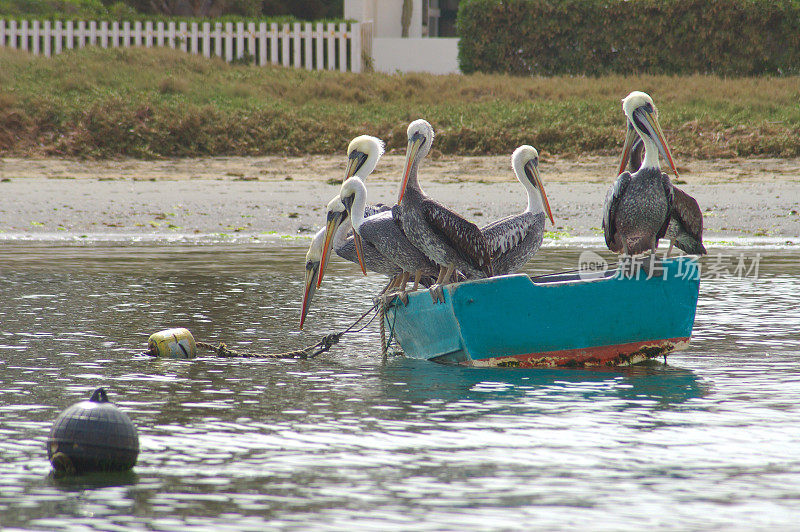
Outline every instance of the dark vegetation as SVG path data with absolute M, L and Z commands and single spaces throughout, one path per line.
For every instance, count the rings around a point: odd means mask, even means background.
M 458 17 L 458 30 L 461 37 L 459 55 L 463 72 L 503 72 L 518 75 L 595 75 L 647 73 L 654 74 L 712 74 L 742 76 L 761 75 L 795 75 L 800 73 L 800 0 L 461 0 Z
M 141 18 L 166 17 L 195 18 L 217 17 L 258 18 L 289 18 L 303 20 L 342 19 L 343 0 L 0 0 L 0 17 L 65 19 L 77 18 L 101 20 L 110 19 L 119 19 L 128 20 Z

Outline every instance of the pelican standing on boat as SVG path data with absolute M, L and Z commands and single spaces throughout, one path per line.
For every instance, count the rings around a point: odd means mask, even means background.
M 417 173 L 421 160 L 429 153 L 434 136 L 433 128 L 427 121 L 420 119 L 411 123 L 407 130 L 408 142 L 405 168 L 397 205 L 393 210 L 394 216 L 400 220 L 403 231 L 414 246 L 440 267 L 436 285 L 447 284 L 456 268 L 469 278 L 478 278 L 489 277 L 493 275 L 489 248 L 485 238 L 478 227 L 426 195 L 418 183 Z
M 349 226 L 346 222 L 348 215 L 337 194 L 329 203 L 326 209 L 326 226 L 320 229 L 313 237 L 306 256 L 305 269 L 305 285 L 301 312 L 300 329 L 302 328 L 316 290 L 321 284 L 331 247 L 340 257 L 357 264 L 362 264 L 358 259 L 353 236 L 348 236 Z M 383 151 L 383 143 L 375 137 L 363 135 L 352 140 L 348 147 L 348 163 L 346 172 L 347 176 L 356 174 L 366 177 L 373 171 Z M 394 278 L 403 272 L 392 263 L 388 261 L 373 248 L 366 246 L 363 250 L 363 265 L 371 271 L 388 275 Z M 390 210 L 386 205 L 365 206 L 365 214 L 369 216 L 383 210 Z M 330 224 L 330 220 L 336 220 L 335 224 Z
M 355 138 L 349 143 L 347 151 L 348 159 L 345 175 L 345 180 L 354 175 L 358 176 L 363 180 L 372 173 L 384 151 L 384 143 L 378 138 L 367 135 L 362 135 Z M 329 203 L 326 215 L 326 229 L 320 273 L 317 286 L 320 287 L 332 245 L 332 237 L 343 221 L 343 217 L 347 215 L 338 194 Z M 355 249 L 357 255 L 361 252 L 360 241 Z M 331 219 L 339 217 L 339 224 L 332 224 Z M 363 260 L 359 260 L 363 272 L 366 276 Z M 367 215 L 373 214 L 378 211 L 371 210 Z M 348 261 L 348 257 L 343 257 Z
M 353 234 L 348 235 L 350 229 L 349 214 L 337 197 L 331 200 L 327 209 L 326 219 L 335 226 L 332 241 L 332 247 L 338 256 L 348 261 L 359 265 L 369 271 L 389 276 L 393 280 L 399 277 L 403 272 L 395 263 L 385 257 L 370 243 L 366 243 L 361 249 L 363 264 L 359 260 Z M 313 238 L 306 256 L 305 271 L 305 287 L 301 314 L 300 329 L 303 328 L 304 321 L 314 295 L 324 271 L 322 265 L 323 249 L 329 225 L 326 225 L 317 232 Z M 383 205 L 369 205 L 364 208 L 365 216 L 372 216 L 381 212 L 386 212 L 390 215 L 390 207 Z
M 679 188 L 673 185 L 673 201 L 669 224 L 664 237 L 670 240 L 670 245 L 665 256 L 669 256 L 673 246 L 677 247 L 688 254 L 703 255 L 708 253 L 702 242 L 703 224 L 703 217 L 698 202 L 691 196 Z M 634 134 L 635 138 L 633 145 L 629 148 L 630 156 L 628 163 L 629 172 L 634 172 L 641 167 L 644 151 L 644 145 L 640 137 L 635 132 L 632 125 L 628 121 L 628 135 Z M 620 173 L 626 162 L 623 156 Z M 623 148 L 623 153 L 627 150 Z
M 644 143 L 645 155 L 641 167 L 636 173 L 622 172 L 607 192 L 603 213 L 603 226 L 606 243 L 610 250 L 627 255 L 637 255 L 649 250 L 655 252 L 659 239 L 665 235 L 669 222 L 673 198 L 672 184 L 659 168 L 659 151 L 677 174 L 669 148 L 657 118 L 655 106 L 650 96 L 643 92 L 635 91 L 622 100 L 623 111 Z
M 344 181 L 341 189 L 340 198 L 350 216 L 357 248 L 362 240 L 366 243 L 375 247 L 380 254 L 392 262 L 403 271 L 403 276 L 397 284 L 403 292 L 410 273 L 416 275 L 413 290 L 416 290 L 422 275 L 435 276 L 438 271 L 438 267 L 410 242 L 404 233 L 398 222 L 393 215 L 393 211 L 380 212 L 370 216 L 366 216 L 365 209 L 367 194 L 367 189 L 363 182 L 357 175 Z
M 542 244 L 545 224 L 545 213 L 554 224 L 553 217 L 547 197 L 539 175 L 538 166 L 539 157 L 536 149 L 528 145 L 521 145 L 513 153 L 511 159 L 513 169 L 517 178 L 526 190 L 528 202 L 527 208 L 524 212 L 494 221 L 481 229 L 490 249 L 492 265 L 494 275 L 504 275 L 516 273 L 534 256 Z
M 332 246 L 337 255 L 346 260 L 363 267 L 361 271 L 369 271 L 393 277 L 402 272 L 394 263 L 370 243 L 361 241 L 356 245 L 356 235 L 351 232 L 352 226 L 350 220 L 351 213 L 338 198 L 334 198 L 328 205 L 328 224 L 333 224 L 335 228 Z M 365 205 L 362 210 L 362 216 L 370 217 L 383 213 L 390 214 L 391 208 L 382 204 L 375 205 Z M 326 225 L 326 232 L 330 225 Z

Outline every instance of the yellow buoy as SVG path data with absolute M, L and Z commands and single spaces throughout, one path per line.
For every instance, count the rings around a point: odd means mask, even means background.
M 151 356 L 155 356 L 166 357 L 176 359 L 187 359 L 196 357 L 197 352 L 197 348 L 195 340 L 189 330 L 184 328 L 174 328 L 157 332 L 151 335 L 148 340 L 148 351 Z

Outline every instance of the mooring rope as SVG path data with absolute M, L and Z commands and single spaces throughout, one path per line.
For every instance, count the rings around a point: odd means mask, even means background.
M 397 313 L 397 308 L 396 304 L 391 304 L 385 300 L 382 300 L 379 309 L 379 313 L 381 322 L 380 326 L 381 340 L 381 348 L 382 362 L 386 363 L 388 356 L 388 350 L 394 337 L 394 329 Z M 387 309 L 394 309 L 392 316 L 393 318 L 389 325 L 388 338 L 386 332 L 386 313 Z
M 385 317 L 386 303 L 382 300 L 379 305 L 380 333 L 381 349 L 382 361 L 385 362 L 387 358 L 388 344 L 386 340 L 385 321 Z
M 353 332 L 361 332 L 373 321 L 378 314 L 378 312 L 362 326 L 358 330 L 353 330 L 364 318 L 378 307 L 379 303 L 376 302 L 365 312 L 347 328 L 340 332 L 326 335 L 317 343 L 299 350 L 268 354 L 243 351 L 230 350 L 224 342 L 216 346 L 205 342 L 196 342 L 197 347 L 205 349 L 214 353 L 219 357 L 228 358 L 260 358 L 283 359 L 308 359 L 313 358 L 329 350 L 338 343 L 341 337 L 345 334 Z

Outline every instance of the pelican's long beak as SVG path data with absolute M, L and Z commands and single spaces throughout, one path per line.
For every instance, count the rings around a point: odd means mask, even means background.
M 677 178 L 678 174 L 676 167 L 672 158 L 670 150 L 660 125 L 657 118 L 654 114 L 641 109 L 638 110 L 645 119 L 654 136 L 653 140 L 662 156 L 667 160 Z
M 307 313 L 312 299 L 317 287 L 317 277 L 320 272 L 320 262 L 309 262 L 306 264 L 305 277 L 305 286 L 301 312 L 300 326 L 298 327 L 302 330 Z
M 356 252 L 359 264 L 364 275 L 368 275 L 367 274 L 363 257 L 363 253 L 362 240 L 358 232 L 354 231 L 353 233 Z
M 351 177 L 363 166 L 367 159 L 367 155 L 355 149 L 348 157 L 348 161 L 346 169 L 346 174 L 344 180 L 346 180 Z
M 619 175 L 623 172 L 628 164 L 630 155 L 630 151 L 638 136 L 638 134 L 630 122 L 631 121 L 626 121 L 627 125 L 627 130 L 622 152 L 618 174 Z
M 537 165 L 533 164 L 533 161 L 529 161 L 526 165 L 526 169 L 530 174 L 529 178 L 532 177 L 535 184 L 541 195 L 546 212 L 553 225 L 555 224 L 550 205 L 545 190 L 541 181 Z
M 323 246 L 322 257 L 320 264 L 319 276 L 317 282 L 317 287 L 321 286 L 325 270 L 332 247 L 332 237 L 339 227 L 343 220 L 343 213 L 329 212 L 326 227 L 325 238 Z
M 401 186 L 397 203 L 400 204 L 402 200 L 409 178 L 411 168 L 421 147 L 425 140 L 424 136 L 416 133 L 408 142 L 403 180 Z

